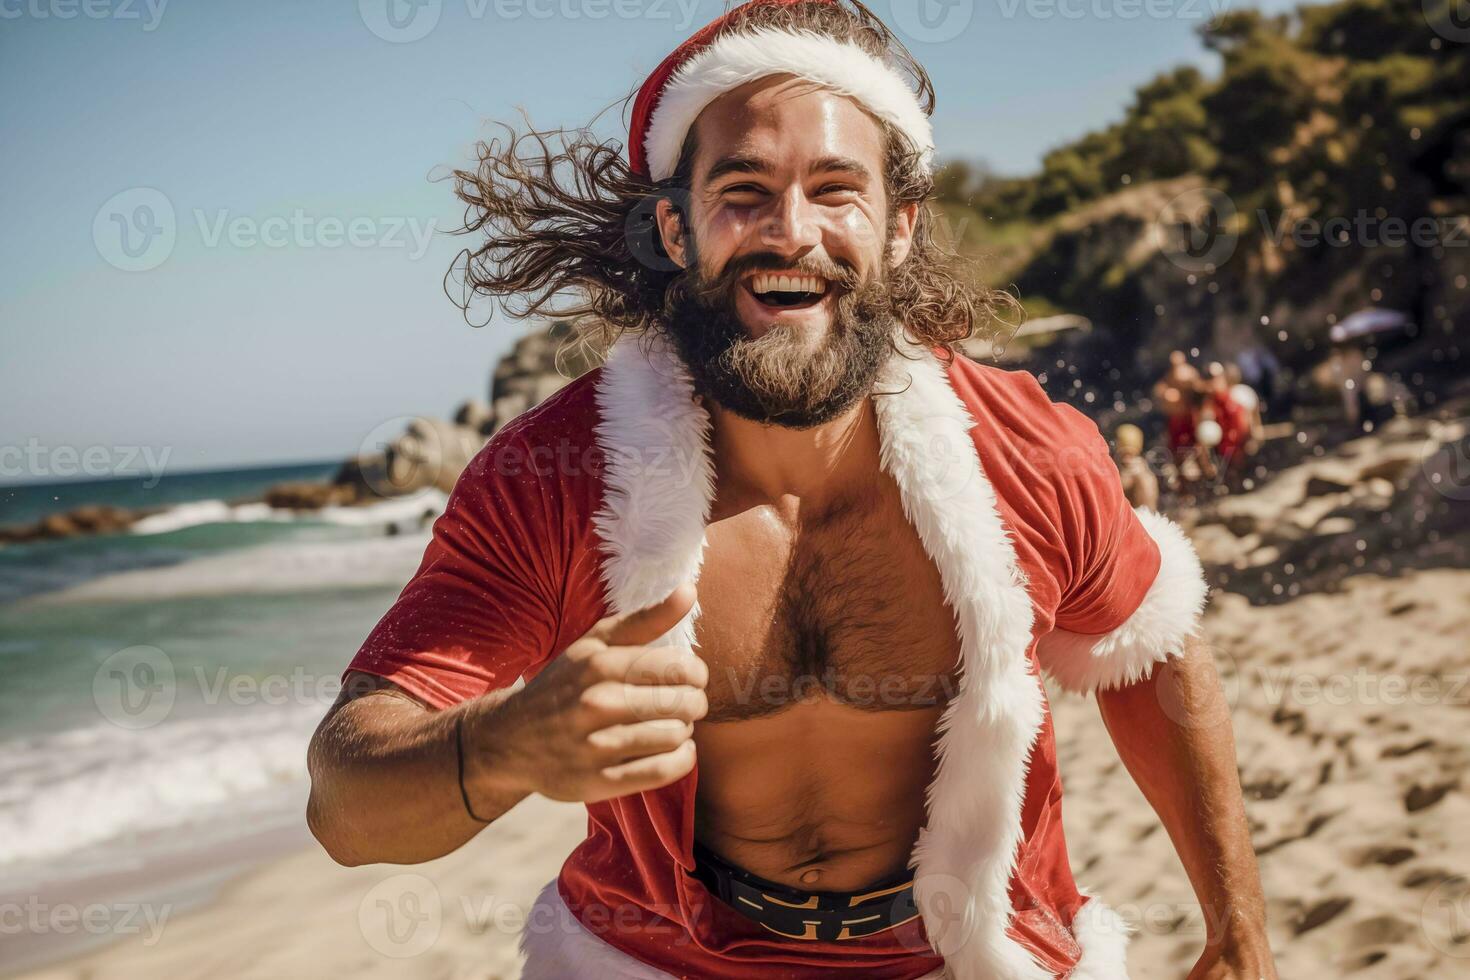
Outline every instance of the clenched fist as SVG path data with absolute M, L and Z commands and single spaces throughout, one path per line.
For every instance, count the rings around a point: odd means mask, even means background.
M 473 797 L 476 785 L 516 788 L 564 801 L 592 802 L 666 786 L 688 773 L 694 766 L 693 722 L 707 714 L 708 667 L 687 647 L 647 647 L 677 625 L 697 600 L 694 587 L 685 583 L 658 604 L 624 615 L 605 617 L 555 659 L 527 685 L 494 708 L 467 717 L 465 731 L 466 782 Z

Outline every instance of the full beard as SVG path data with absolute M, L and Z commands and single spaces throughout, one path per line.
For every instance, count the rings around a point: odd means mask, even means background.
M 691 375 L 695 390 L 741 418 L 796 429 L 812 428 L 838 417 L 871 390 L 894 345 L 897 321 L 887 283 L 879 277 L 863 281 L 849 268 L 826 261 L 807 260 L 796 264 L 797 271 L 827 277 L 830 289 L 840 289 L 830 327 L 815 348 L 803 329 L 777 327 L 754 339 L 736 313 L 735 297 L 744 273 L 754 270 L 791 268 L 772 254 L 753 254 L 732 261 L 715 278 L 702 277 L 697 262 L 669 288 L 665 305 L 667 331 Z

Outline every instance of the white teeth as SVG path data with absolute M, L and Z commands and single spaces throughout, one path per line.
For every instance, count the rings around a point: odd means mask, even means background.
M 752 277 L 751 289 L 758 294 L 778 291 L 785 292 L 801 292 L 824 293 L 827 287 L 827 281 L 821 277 L 813 276 L 785 275 L 762 273 Z

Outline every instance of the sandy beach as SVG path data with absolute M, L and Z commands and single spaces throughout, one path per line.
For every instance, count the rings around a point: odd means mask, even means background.
M 1464 434 L 1416 421 L 1339 447 L 1195 518 L 1194 538 L 1215 579 L 1231 585 L 1215 593 L 1206 622 L 1225 683 L 1226 701 L 1210 717 L 1233 723 L 1252 831 L 1261 863 L 1281 976 L 1426 980 L 1470 973 L 1469 803 L 1462 780 L 1470 755 L 1463 736 L 1470 691 L 1463 637 L 1470 631 L 1470 571 L 1465 570 L 1463 500 L 1436 479 L 1435 447 L 1444 441 L 1447 453 Z M 171 977 L 515 977 L 516 939 L 526 908 L 585 830 L 582 808 L 533 798 L 458 853 L 421 867 L 342 869 L 314 848 L 275 860 L 226 885 L 201 907 L 170 917 L 156 934 L 143 932 L 29 976 L 51 980 Z M 1053 694 L 1070 851 L 1079 881 L 1115 906 L 1137 930 L 1129 958 L 1134 978 L 1183 978 L 1201 949 L 1205 922 L 1167 837 L 1117 759 L 1092 701 Z M 1313 575 L 1302 555 L 1328 556 Z M 1369 554 L 1359 566 L 1335 555 Z

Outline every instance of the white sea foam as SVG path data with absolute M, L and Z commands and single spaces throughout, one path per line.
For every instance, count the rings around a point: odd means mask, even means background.
M 405 584 L 417 568 L 430 537 L 425 529 L 395 536 L 331 541 L 301 541 L 283 542 L 223 552 L 164 567 L 136 569 L 108 575 L 35 597 L 32 602 L 49 605 L 99 601 L 130 601 L 205 596 L 296 593 L 347 588 L 398 587 Z
M 251 707 L 209 717 L 168 722 L 148 730 L 130 731 L 104 723 L 60 733 L 0 741 L 0 879 L 21 866 L 43 865 L 81 850 L 114 841 L 130 843 L 167 831 L 214 828 L 222 821 L 235 820 L 297 798 L 306 779 L 305 754 L 310 735 L 326 708 L 325 703 Z
M 137 521 L 130 528 L 132 533 L 142 535 L 162 534 L 205 524 L 315 522 L 354 526 L 367 526 L 417 520 L 427 513 L 438 514 L 443 510 L 447 497 L 439 490 L 429 489 L 417 493 L 369 505 L 349 507 L 333 506 L 313 511 L 295 511 L 271 507 L 263 502 L 230 504 L 222 500 L 204 500 L 180 504 Z

